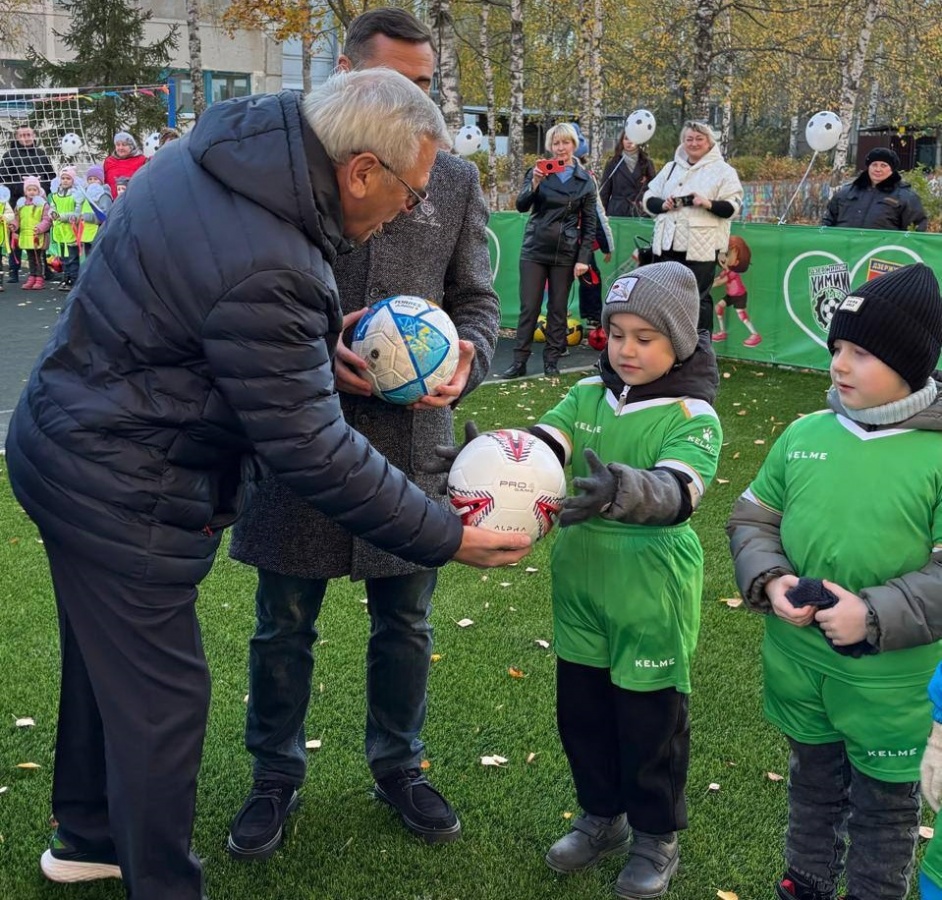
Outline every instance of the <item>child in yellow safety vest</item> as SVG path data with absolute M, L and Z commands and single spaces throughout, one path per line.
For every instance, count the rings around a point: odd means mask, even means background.
M 50 195 L 51 215 L 54 222 L 52 230 L 52 238 L 58 246 L 63 265 L 64 275 L 58 291 L 68 291 L 77 279 L 80 265 L 80 238 L 83 227 L 81 208 L 81 203 L 76 201 L 76 170 L 74 166 L 68 165 L 60 169 L 57 189 Z
M 83 250 L 86 257 L 90 251 L 94 240 L 110 209 L 113 202 L 110 192 L 104 185 L 104 174 L 103 167 L 99 165 L 93 165 L 88 168 L 85 177 L 86 184 L 85 199 L 81 207 L 83 225 L 82 236 Z M 102 189 L 100 194 L 95 190 L 96 186 Z
M 49 232 L 52 225 L 51 211 L 38 177 L 28 175 L 24 180 L 24 196 L 17 201 L 13 228 L 16 233 L 20 249 L 26 252 L 29 265 L 29 277 L 21 287 L 25 290 L 43 290 L 45 285 L 44 272 L 44 256 L 50 240 Z
M 13 243 L 13 234 L 12 227 L 16 217 L 14 212 L 9 202 L 10 198 L 9 189 L 4 186 L 0 190 L 0 227 L 0 264 L 10 254 Z M 2 270 L 0 268 L 0 293 L 5 290 L 3 283 Z

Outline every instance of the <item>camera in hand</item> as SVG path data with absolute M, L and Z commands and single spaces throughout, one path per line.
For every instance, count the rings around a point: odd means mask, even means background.
M 689 207 L 694 205 L 694 194 L 692 193 L 686 195 L 676 196 L 672 198 L 672 203 L 675 208 L 684 207 Z
M 567 164 L 565 159 L 539 159 L 534 166 L 535 170 L 544 176 L 560 172 L 565 169 Z

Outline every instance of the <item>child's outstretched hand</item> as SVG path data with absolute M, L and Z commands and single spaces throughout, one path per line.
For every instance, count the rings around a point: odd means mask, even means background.
M 799 580 L 798 576 L 793 574 L 787 574 L 771 580 L 765 586 L 765 592 L 769 599 L 774 614 L 780 618 L 798 627 L 805 627 L 811 624 L 814 620 L 816 609 L 812 604 L 796 608 L 787 597 L 787 592 L 797 585 Z
M 425 468 L 427 472 L 435 474 L 448 474 L 457 456 L 465 446 L 480 435 L 474 420 L 467 420 L 465 424 L 465 443 L 460 447 L 453 445 L 436 445 L 433 454 Z
M 591 448 L 585 448 L 584 453 L 591 475 L 574 479 L 573 486 L 582 493 L 566 497 L 562 504 L 559 520 L 560 527 L 566 527 L 583 522 L 607 510 L 615 499 L 617 484 L 615 477 Z
M 816 613 L 815 619 L 823 632 L 835 646 L 843 646 L 857 643 L 866 640 L 868 607 L 859 596 L 834 583 L 825 580 L 823 585 L 839 598 L 837 603 L 829 609 L 821 610 Z

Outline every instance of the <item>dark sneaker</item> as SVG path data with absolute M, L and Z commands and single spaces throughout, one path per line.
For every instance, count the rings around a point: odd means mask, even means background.
M 661 834 L 647 834 L 635 830 L 629 853 L 628 861 L 617 878 L 614 895 L 625 900 L 653 900 L 666 893 L 671 879 L 677 868 L 679 861 L 679 850 L 676 832 Z
M 40 867 L 45 877 L 51 881 L 59 883 L 75 883 L 110 878 L 122 878 L 114 847 L 95 850 L 81 850 L 65 842 L 56 831 L 53 835 L 49 847 L 41 856 Z
M 544 375 L 547 377 L 557 378 L 560 377 L 560 370 L 556 364 L 548 364 L 544 366 Z
M 808 886 L 788 872 L 776 886 L 776 900 L 833 900 L 835 892 L 818 891 Z
M 7 279 L 7 283 L 19 283 L 18 273 L 14 272 L 9 275 Z
M 625 813 L 610 818 L 583 813 L 573 823 L 571 831 L 552 845 L 545 857 L 546 864 L 554 871 L 565 874 L 585 870 L 607 857 L 628 852 L 630 831 Z
M 520 378 L 526 375 L 526 363 L 514 363 L 512 365 L 497 376 L 499 379 L 506 380 Z
M 374 789 L 375 796 L 392 806 L 399 814 L 407 828 L 430 843 L 450 842 L 459 838 L 461 829 L 460 823 L 450 804 L 430 783 L 418 768 L 400 770 L 377 780 Z
M 237 859 L 268 859 L 282 843 L 286 818 L 299 804 L 298 790 L 289 782 L 267 779 L 260 779 L 255 781 L 247 799 L 232 821 L 226 849 Z

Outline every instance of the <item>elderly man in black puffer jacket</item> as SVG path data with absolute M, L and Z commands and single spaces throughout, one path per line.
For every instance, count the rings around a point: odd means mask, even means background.
M 429 499 L 343 422 L 330 364 L 342 320 L 331 264 L 353 241 L 361 242 L 408 207 L 409 190 L 423 190 L 438 149 L 449 144 L 444 122 L 432 102 L 404 77 L 381 68 L 334 77 L 304 101 L 293 92 L 228 101 L 209 108 L 189 135 L 168 145 L 138 175 L 111 215 L 16 409 L 6 445 L 13 491 L 43 535 L 61 620 L 62 680 L 53 800 L 58 832 L 41 862 L 45 875 L 56 882 L 120 876 L 133 900 L 200 900 L 203 895 L 201 863 L 190 847 L 198 770 L 209 699 L 209 679 L 195 614 L 196 584 L 208 573 L 224 527 L 237 517 L 257 468 L 274 474 L 345 527 L 405 559 L 434 567 L 452 558 L 476 564 L 499 564 L 522 557 L 527 542 L 460 526 L 460 520 Z

